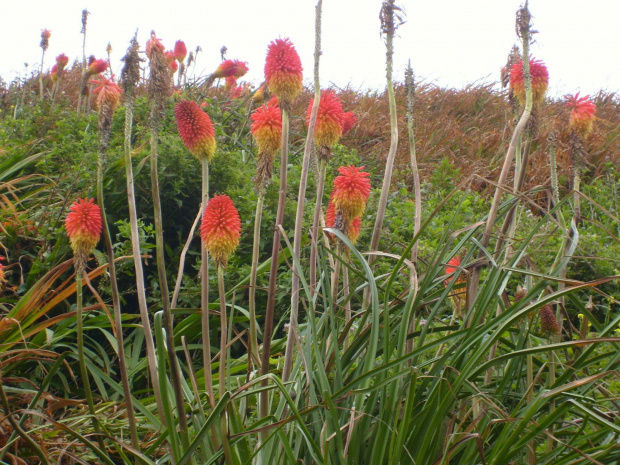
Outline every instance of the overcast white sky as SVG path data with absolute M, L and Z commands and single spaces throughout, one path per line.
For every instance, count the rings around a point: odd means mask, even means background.
M 87 37 L 87 53 L 104 59 L 106 45 L 111 42 L 113 71 L 118 74 L 122 57 L 133 34 L 138 28 L 138 39 L 142 47 L 153 28 L 167 48 L 172 48 L 177 39 L 184 39 L 190 51 L 200 44 L 204 53 L 199 55 L 196 72 L 206 74 L 214 70 L 220 60 L 219 50 L 225 44 L 228 48 L 227 57 L 247 61 L 251 70 L 245 78 L 255 84 L 261 83 L 267 45 L 272 39 L 290 37 L 301 57 L 307 84 L 311 82 L 313 61 L 315 0 L 173 0 L 169 1 L 105 0 L 3 0 L 2 11 L 0 76 L 7 82 L 23 72 L 24 62 L 37 66 L 41 59 L 40 34 L 43 28 L 51 29 L 52 34 L 44 68 L 50 69 L 57 55 L 64 52 L 72 59 L 81 56 L 81 10 L 87 8 L 90 12 Z M 404 7 L 407 23 L 400 27 L 395 44 L 395 80 L 403 80 L 406 63 L 410 59 L 417 78 L 443 86 L 459 88 L 474 82 L 493 82 L 499 80 L 499 70 L 516 38 L 514 30 L 514 17 L 521 0 L 400 0 L 399 4 Z M 620 13 L 620 0 L 530 0 L 534 28 L 539 31 L 532 47 L 532 55 L 546 62 L 550 73 L 550 95 L 557 96 L 572 92 L 595 93 L 601 89 L 620 91 L 620 28 L 617 24 Z M 380 0 L 323 0 L 323 54 L 321 62 L 321 86 L 351 86 L 357 89 L 385 87 L 385 49 L 379 33 Z

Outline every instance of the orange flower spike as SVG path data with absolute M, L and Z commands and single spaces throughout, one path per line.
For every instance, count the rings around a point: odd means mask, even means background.
M 175 55 L 174 51 L 170 50 L 164 52 L 164 55 L 166 59 L 169 64 L 175 61 Z
M 228 59 L 221 63 L 213 74 L 214 78 L 226 78 L 233 77 L 237 79 L 243 77 L 249 70 L 247 63 L 237 60 L 232 60 Z
M 175 44 L 174 51 L 174 55 L 176 59 L 179 63 L 183 62 L 185 58 L 187 55 L 187 49 L 185 43 L 181 40 L 177 40 Z
M 57 65 L 53 65 L 50 75 L 52 82 L 55 83 L 57 82 L 61 73 L 58 72 L 58 67 Z
M 332 191 L 326 212 L 325 217 L 325 221 L 326 227 L 332 228 L 336 226 L 336 209 L 335 205 L 333 201 L 333 196 L 335 191 Z M 355 244 L 359 238 L 361 230 L 361 218 L 356 216 L 350 224 L 347 236 L 350 241 Z M 330 239 L 334 239 L 333 235 L 329 234 Z
M 113 77 L 109 79 L 105 78 L 101 80 L 94 80 L 89 82 L 99 85 L 93 91 L 97 96 L 97 104 L 99 108 L 105 105 L 109 106 L 112 113 L 118 106 L 122 89 L 114 82 Z
M 56 58 L 56 62 L 57 66 L 60 71 L 60 75 L 68 63 L 69 59 L 64 53 L 59 55 Z
M 169 67 L 172 74 L 176 73 L 178 70 L 179 65 L 178 65 L 177 61 L 173 59 L 170 63 L 169 61 Z
M 572 96 L 570 95 L 564 96 L 567 100 L 566 106 L 572 109 L 569 118 L 569 128 L 575 132 L 584 139 L 588 137 L 592 130 L 593 123 L 596 118 L 595 116 L 596 106 L 591 100 L 589 95 L 580 98 L 578 93 Z
M 362 171 L 364 167 L 347 166 L 338 168 L 340 175 L 335 178 L 333 184 L 335 190 L 333 200 L 338 212 L 342 214 L 345 219 L 350 222 L 357 217 L 361 217 L 365 210 L 367 200 L 370 194 L 370 184 L 369 173 Z
M 270 92 L 274 94 L 285 108 L 291 105 L 293 101 L 302 88 L 303 71 L 300 58 L 295 48 L 289 39 L 277 39 L 269 44 L 265 66 L 264 68 L 265 80 Z
M 342 134 L 343 136 L 349 132 L 357 122 L 357 118 L 355 114 L 352 112 L 345 112 L 343 115 L 343 119 Z
M 530 72 L 532 83 L 533 100 L 535 104 L 543 101 L 546 92 L 548 88 L 549 80 L 549 75 L 548 70 L 544 63 L 540 60 L 530 59 Z M 512 65 L 510 72 L 510 88 L 521 105 L 524 106 L 526 98 L 525 93 L 525 86 L 523 70 L 523 62 L 520 60 Z
M 187 100 L 183 100 L 176 105 L 174 110 L 177 127 L 180 136 L 186 146 L 194 156 L 200 160 L 204 157 L 210 162 L 215 152 L 216 147 L 215 130 L 210 118 L 200 107 L 197 103 Z
M 342 135 L 344 122 L 343 117 L 344 114 L 341 103 L 335 92 L 331 90 L 322 91 L 318 112 L 314 136 L 315 144 L 320 147 L 331 147 L 339 140 Z M 306 124 L 309 125 L 314 99 L 311 99 L 307 111 Z
M 70 206 L 70 211 L 67 216 L 65 222 L 65 227 L 70 240 L 71 246 L 75 257 L 76 265 L 83 270 L 90 254 L 99 240 L 102 230 L 102 221 L 100 208 L 94 203 L 94 199 L 79 199 Z
M 104 60 L 100 59 L 98 60 L 94 60 L 89 66 L 87 71 L 87 75 L 91 76 L 96 74 L 100 74 L 106 71 L 108 67 L 108 63 Z
M 205 247 L 212 257 L 217 266 L 226 266 L 229 257 L 238 246 L 241 230 L 241 224 L 239 215 L 232 200 L 227 195 L 216 195 L 209 202 L 204 211 L 200 231 L 202 240 Z
M 449 275 L 455 272 L 459 269 L 461 262 L 460 257 L 456 256 L 450 260 L 445 268 L 445 275 Z M 453 279 L 452 277 L 445 280 L 443 284 L 447 287 Z M 462 274 L 457 281 L 457 283 L 464 282 L 465 278 Z
M 264 105 L 256 109 L 251 116 L 252 123 L 250 129 L 253 136 L 257 143 L 259 153 L 265 153 L 269 154 L 273 157 L 280 147 L 282 131 L 282 120 L 281 111 L 277 104 L 272 105 L 270 104 Z

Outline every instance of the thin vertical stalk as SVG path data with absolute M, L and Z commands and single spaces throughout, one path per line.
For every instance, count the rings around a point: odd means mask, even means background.
M 137 295 L 142 327 L 145 337 L 147 363 L 160 419 L 165 425 L 165 418 L 162 399 L 157 378 L 157 365 L 155 348 L 146 298 L 144 274 L 141 260 L 140 237 L 138 227 L 131 153 L 131 138 L 135 97 L 134 92 L 135 79 L 129 75 L 137 70 L 130 68 L 137 65 L 137 51 L 138 45 L 134 38 L 126 59 L 126 65 L 123 70 L 125 94 L 124 158 L 125 157 L 126 178 L 132 249 L 136 279 Z M 131 402 L 130 392 L 125 392 L 126 402 Z M 131 418 L 133 418 L 133 410 L 131 410 Z M 130 62 L 133 57 L 133 66 Z M 103 204 L 100 205 L 103 213 Z M 120 323 L 120 318 L 116 318 Z M 135 423 L 135 418 L 131 420 Z
M 93 428 L 97 435 L 97 440 L 101 449 L 105 449 L 94 405 L 93 397 L 85 361 L 83 333 L 83 299 L 82 276 L 82 272 L 76 269 L 76 296 L 77 300 L 76 307 L 77 337 L 78 361 L 85 394 Z
M 208 253 L 205 247 L 201 245 L 201 310 L 201 324 L 203 341 L 203 362 L 205 385 L 205 389 L 208 395 L 211 407 L 214 408 L 215 404 L 211 366 L 211 349 L 210 332 L 209 309 L 209 276 Z M 209 165 L 206 157 L 202 157 L 202 203 L 201 210 L 203 215 L 209 199 Z
M 165 247 L 163 236 L 163 225 L 158 175 L 158 131 L 152 127 L 150 140 L 151 146 L 150 158 L 151 166 L 151 183 L 154 213 L 156 245 L 156 258 L 163 313 L 163 323 L 166 334 L 166 342 L 170 367 L 171 382 L 174 390 L 177 412 L 181 434 L 181 439 L 186 447 L 189 446 L 189 439 L 187 435 L 187 423 L 185 411 L 183 393 L 180 380 L 181 375 L 175 348 L 173 332 L 173 318 L 170 306 L 169 293 L 166 274 L 164 251 Z
M 256 367 L 260 369 L 260 358 L 258 354 L 258 348 L 255 301 L 258 263 L 259 257 L 260 229 L 262 218 L 264 199 L 264 195 L 259 194 L 257 201 L 254 227 L 253 248 L 249 288 L 249 299 L 248 306 L 250 323 L 249 346 L 250 350 L 248 364 L 254 363 Z
M 217 268 L 218 284 L 220 307 L 220 354 L 219 377 L 219 398 L 222 399 L 227 389 L 226 390 L 227 340 L 227 331 L 228 327 L 227 320 L 226 300 L 224 282 L 224 267 L 218 263 Z M 228 438 L 229 433 L 228 428 L 228 414 L 226 408 L 222 413 L 220 419 L 221 437 L 222 445 L 227 465 L 234 464 Z
M 45 52 L 45 48 L 43 48 L 41 62 L 39 76 L 39 84 L 40 100 L 43 100 L 44 96 L 43 79 L 43 71 Z
M 279 198 L 272 247 L 269 285 L 268 290 L 268 297 L 263 338 L 263 350 L 261 360 L 261 375 L 267 375 L 270 369 L 271 341 L 273 330 L 276 286 L 280 244 L 280 231 L 279 226 L 282 224 L 284 217 L 287 183 L 288 146 L 289 130 L 289 113 L 287 109 L 282 108 L 282 129 L 281 152 Z M 268 390 L 263 390 L 260 395 L 259 410 L 261 418 L 265 418 L 268 414 L 269 410 L 269 395 Z M 261 443 L 264 444 L 268 436 L 268 431 L 261 431 Z M 267 380 L 264 380 L 261 384 L 266 387 Z
M 311 296 L 313 299 L 316 292 L 316 273 L 317 275 L 316 265 L 318 250 L 319 225 L 322 212 L 322 204 L 327 162 L 324 160 L 320 160 L 319 165 L 316 198 L 311 237 L 310 273 L 310 288 Z
M 315 28 L 314 77 L 314 89 L 315 93 L 304 151 L 298 196 L 298 201 L 296 213 L 293 248 L 295 257 L 300 258 L 302 234 L 303 216 L 307 183 L 314 133 L 320 100 L 319 64 L 321 52 L 321 26 L 322 0 L 319 0 L 316 7 Z M 300 280 L 298 273 L 293 269 L 291 299 L 291 313 L 282 378 L 284 383 L 288 380 L 292 366 L 292 357 L 298 332 L 298 316 Z

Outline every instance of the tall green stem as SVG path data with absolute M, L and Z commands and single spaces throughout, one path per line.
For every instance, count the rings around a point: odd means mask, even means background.
M 287 183 L 288 148 L 289 126 L 289 114 L 287 110 L 282 109 L 282 129 L 281 152 L 279 197 L 272 247 L 270 273 L 268 292 L 268 299 L 265 318 L 263 349 L 261 360 L 261 375 L 269 374 L 270 368 L 271 342 L 273 327 L 277 274 L 279 260 L 280 238 L 280 233 L 279 226 L 283 223 L 285 207 Z M 261 418 L 265 418 L 268 414 L 269 410 L 269 395 L 267 390 L 263 390 L 260 395 L 260 405 L 259 409 Z M 267 431 L 261 431 L 261 443 L 265 443 L 268 433 Z M 261 384 L 265 387 L 267 382 L 265 379 Z
M 203 342 L 203 362 L 205 385 L 211 407 L 214 408 L 215 404 L 211 366 L 211 350 L 210 333 L 209 310 L 209 274 L 208 253 L 205 247 L 201 246 L 201 307 L 202 311 L 201 316 L 201 322 Z M 203 215 L 209 199 L 209 164 L 207 158 L 202 158 L 202 205 L 201 207 Z
M 264 199 L 264 195 L 259 195 L 257 201 L 254 227 L 253 248 L 249 288 L 249 300 L 248 304 L 250 323 L 249 345 L 250 351 L 248 358 L 248 364 L 253 363 L 260 368 L 260 359 L 258 353 L 257 326 L 256 323 L 255 300 L 259 254 L 260 234 L 260 229 L 262 218 Z
M 311 237 L 310 271 L 310 292 L 313 299 L 316 292 L 317 271 L 316 267 L 318 248 L 319 225 L 322 212 L 322 205 L 324 185 L 326 173 L 326 168 L 327 162 L 322 159 L 319 163 L 316 198 Z
M 227 356 L 227 328 L 228 330 L 227 318 L 226 301 L 224 281 L 224 267 L 221 265 L 217 265 L 218 284 L 220 307 L 220 354 L 219 377 L 219 398 L 222 399 L 227 389 L 226 382 L 227 378 L 226 374 Z M 227 465 L 233 465 L 232 454 L 229 443 L 228 437 L 229 433 L 228 428 L 228 414 L 226 408 L 222 413 L 220 419 L 221 437 L 225 458 Z
M 187 425 L 181 381 L 180 369 L 176 355 L 173 331 L 173 318 L 170 306 L 169 294 L 166 273 L 164 252 L 165 248 L 163 236 L 163 225 L 158 176 L 158 130 L 151 128 L 151 151 L 150 155 L 151 169 L 151 181 L 156 239 L 156 257 L 163 312 L 163 322 L 166 335 L 166 342 L 170 367 L 171 380 L 174 392 L 181 435 L 181 439 L 186 447 L 189 446 L 189 439 L 187 435 Z

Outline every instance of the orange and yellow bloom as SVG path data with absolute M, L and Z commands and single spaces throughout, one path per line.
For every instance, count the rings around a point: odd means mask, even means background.
M 93 91 L 97 96 L 97 103 L 98 107 L 108 106 L 113 114 L 119 103 L 120 97 L 122 92 L 121 88 L 113 81 L 113 78 L 108 79 L 104 77 L 103 79 L 90 81 L 91 83 L 99 85 Z
M 71 207 L 65 221 L 65 227 L 70 240 L 71 246 L 74 253 L 76 266 L 82 270 L 86 263 L 90 254 L 99 240 L 102 230 L 102 221 L 100 208 L 94 203 L 94 199 L 79 199 L 71 205 Z
M 232 200 L 227 195 L 216 195 L 209 202 L 204 211 L 200 231 L 203 244 L 212 257 L 217 266 L 226 266 L 229 257 L 238 246 L 241 230 L 241 224 L 239 215 Z
M 200 159 L 205 158 L 210 162 L 215 152 L 216 147 L 215 130 L 210 118 L 200 107 L 197 103 L 187 100 L 183 100 L 176 105 L 174 110 L 177 127 L 180 136 L 185 145 L 196 158 Z
M 253 136 L 257 143 L 259 154 L 263 153 L 271 155 L 273 157 L 280 147 L 282 131 L 282 121 L 281 110 L 277 104 L 277 100 L 273 99 L 265 105 L 261 106 L 254 111 L 251 116 L 252 123 L 250 129 Z
M 532 87 L 533 100 L 535 104 L 543 102 L 549 83 L 549 74 L 547 68 L 541 60 L 530 59 L 529 62 Z M 512 65 L 510 72 L 510 89 L 521 105 L 525 105 L 526 95 L 522 60 L 519 60 Z
M 218 78 L 226 78 L 233 77 L 236 79 L 243 77 L 247 73 L 249 69 L 246 62 L 244 62 L 237 60 L 232 60 L 228 59 L 221 63 L 213 74 L 213 77 Z
M 291 104 L 302 88 L 302 78 L 303 78 L 301 61 L 297 52 L 291 41 L 288 39 L 277 39 L 269 44 L 266 61 L 264 69 L 265 79 L 269 89 L 278 99 L 283 107 L 286 108 Z
M 595 116 L 596 106 L 591 100 L 589 94 L 584 97 L 579 97 L 579 93 L 572 95 L 566 95 L 567 101 L 566 106 L 572 109 L 569 118 L 569 128 L 575 132 L 584 139 L 591 133 Z
M 333 90 L 325 90 L 322 93 L 319 103 L 314 138 L 316 145 L 320 147 L 331 147 L 338 142 L 343 133 L 344 115 L 341 102 L 336 94 Z M 314 99 L 311 99 L 307 109 L 306 124 L 309 125 Z
M 364 167 L 347 166 L 338 168 L 340 175 L 335 178 L 333 182 L 334 187 L 333 200 L 337 210 L 347 222 L 351 222 L 357 217 L 361 217 L 365 210 L 367 201 L 370 194 L 370 184 L 369 173 L 362 171 Z

